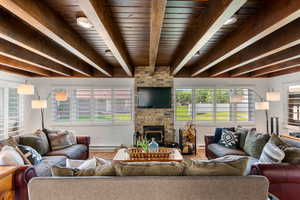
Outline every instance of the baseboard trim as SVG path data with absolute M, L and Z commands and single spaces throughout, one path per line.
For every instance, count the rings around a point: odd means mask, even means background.
M 90 151 L 93 152 L 113 152 L 119 148 L 121 147 L 119 146 L 90 146 Z

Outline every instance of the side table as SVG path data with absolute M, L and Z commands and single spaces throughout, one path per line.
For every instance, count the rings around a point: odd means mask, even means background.
M 19 168 L 16 166 L 0 166 L 0 199 L 7 200 L 13 200 L 14 198 L 14 188 L 13 181 L 15 171 Z

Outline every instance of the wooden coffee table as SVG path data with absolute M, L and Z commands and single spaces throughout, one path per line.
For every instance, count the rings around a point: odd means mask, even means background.
M 113 162 L 151 162 L 155 161 L 162 162 L 169 162 L 174 161 L 179 162 L 183 161 L 183 157 L 178 149 L 170 148 L 169 147 L 170 152 L 171 150 L 172 152 L 169 158 L 142 158 L 130 159 L 130 157 L 127 149 L 122 149 L 118 150 L 118 151 L 114 158 L 113 157 Z

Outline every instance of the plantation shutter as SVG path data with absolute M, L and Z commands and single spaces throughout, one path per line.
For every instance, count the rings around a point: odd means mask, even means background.
M 176 113 L 175 111 L 176 120 L 192 120 L 193 118 L 193 106 L 192 102 L 193 90 L 191 89 L 176 89 L 175 96 L 176 94 L 176 109 L 175 107 Z
M 288 97 L 288 124 L 294 126 L 300 126 L 300 86 L 293 86 L 289 88 Z
M 242 102 L 234 103 L 232 103 L 232 107 L 233 111 L 232 110 L 233 116 L 231 117 L 233 117 L 232 121 L 254 121 L 255 107 L 254 108 L 255 100 L 254 94 L 253 90 L 247 89 L 236 89 L 232 92 L 235 94 L 243 96 L 243 98 Z
M 131 90 L 127 89 L 115 89 L 113 95 L 114 93 L 113 104 L 113 108 L 114 120 L 117 121 L 128 121 L 132 119 L 131 113 L 132 107 L 132 97 Z
M 22 122 L 23 114 L 22 109 L 23 111 L 22 104 L 23 104 L 22 99 L 17 92 L 17 89 L 15 88 L 9 88 L 8 91 L 8 134 L 9 136 L 19 134 L 21 130 L 22 126 Z
M 55 96 L 56 93 L 59 92 L 64 92 L 68 93 L 69 92 L 65 89 L 54 89 L 52 93 L 52 110 L 53 120 L 56 121 L 67 121 L 71 120 L 71 99 L 69 93 L 68 96 L 69 96 L 67 101 L 56 101 Z
M 212 89 L 196 89 L 195 92 L 195 118 L 196 120 L 205 121 L 213 121 L 214 119 L 214 90 Z
M 0 88 L 0 140 L 4 139 L 5 135 L 4 128 L 4 88 Z
M 75 100 L 76 116 L 76 120 L 87 121 L 93 120 L 92 117 L 92 90 L 90 89 L 76 89 L 74 92 Z
M 215 109 L 216 121 L 230 121 L 230 89 L 216 89 L 215 92 Z
M 95 116 L 94 117 L 96 121 L 111 121 L 112 119 L 112 90 L 110 89 L 95 89 L 93 90 L 94 94 L 95 112 Z

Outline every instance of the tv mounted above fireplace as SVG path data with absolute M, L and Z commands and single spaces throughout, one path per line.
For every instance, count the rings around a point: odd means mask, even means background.
M 138 87 L 137 91 L 138 95 L 138 108 L 171 108 L 172 104 L 172 88 L 170 87 Z

